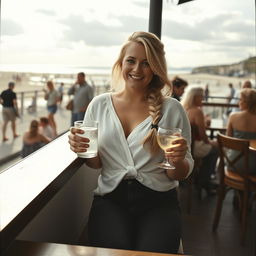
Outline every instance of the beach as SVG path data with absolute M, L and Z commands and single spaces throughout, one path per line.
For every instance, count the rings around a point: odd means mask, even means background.
M 45 87 L 46 81 L 51 80 L 55 83 L 55 87 L 58 88 L 59 84 L 63 81 L 65 90 L 67 90 L 76 80 L 76 73 L 72 74 L 64 73 L 45 73 L 23 72 L 0 71 L 0 91 L 7 89 L 8 82 L 13 81 L 16 83 L 15 90 L 17 92 L 41 90 Z M 228 96 L 229 92 L 228 84 L 232 83 L 235 89 L 240 89 L 244 81 L 248 79 L 252 81 L 255 87 L 255 78 L 251 77 L 234 77 L 217 75 L 207 74 L 200 74 L 182 73 L 180 74 L 170 74 L 169 76 L 171 80 L 175 75 L 177 75 L 184 79 L 188 81 L 189 85 L 195 85 L 202 86 L 204 89 L 207 83 L 210 91 L 210 96 Z M 107 72 L 101 74 L 97 72 L 93 73 L 86 73 L 86 79 L 88 83 L 96 87 L 101 87 L 102 91 L 109 88 L 111 77 L 110 70 L 108 74 Z

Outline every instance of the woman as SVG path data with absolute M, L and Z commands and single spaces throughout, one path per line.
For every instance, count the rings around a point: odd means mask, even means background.
M 54 85 L 52 81 L 48 81 L 47 84 L 47 90 L 44 90 L 45 94 L 45 100 L 47 100 L 47 104 L 48 116 L 49 122 L 53 129 L 55 138 L 57 135 L 57 128 L 54 116 L 57 111 L 57 104 L 59 100 L 59 95 L 58 91 L 54 88 Z
M 97 157 L 86 160 L 86 164 L 94 168 L 102 168 L 89 217 L 89 241 L 91 246 L 171 253 L 177 253 L 181 234 L 181 218 L 176 189 L 179 180 L 185 179 L 193 169 L 193 160 L 190 153 L 190 126 L 184 110 L 178 101 L 163 95 L 163 89 L 171 86 L 167 74 L 167 69 L 163 44 L 154 34 L 145 32 L 134 32 L 122 48 L 119 56 L 112 69 L 112 81 L 114 86 L 124 84 L 123 88 L 113 93 L 108 93 L 95 97 L 89 105 L 84 119 L 98 121 L 99 133 L 99 153 Z M 178 127 L 182 129 L 182 137 L 175 141 L 176 147 L 168 148 L 166 155 L 175 164 L 176 170 L 166 170 L 158 168 L 157 164 L 164 159 L 164 152 L 158 147 L 156 136 L 158 126 L 173 127 Z M 70 148 L 75 152 L 84 152 L 89 145 L 88 140 L 75 134 L 84 132 L 78 129 L 72 128 L 69 137 Z
M 30 124 L 30 128 L 29 131 L 25 132 L 25 133 L 23 137 L 23 145 L 21 153 L 22 158 L 26 157 L 27 156 L 40 148 L 47 143 L 50 142 L 50 139 L 39 133 L 39 122 L 36 120 L 32 120 Z
M 216 163 L 218 156 L 217 144 L 216 141 L 209 140 L 209 139 L 206 133 L 206 125 L 207 121 L 202 110 L 202 101 L 204 97 L 204 92 L 203 88 L 199 87 L 190 87 L 186 90 L 181 102 L 181 103 L 186 111 L 191 125 L 195 129 L 194 147 L 194 156 L 197 157 L 202 158 L 202 163 L 200 167 L 197 183 L 198 188 L 200 193 L 202 188 L 205 189 L 209 196 L 210 195 L 215 194 L 214 188 L 216 188 L 216 184 L 211 183 L 211 175 L 215 174 Z
M 240 112 L 234 112 L 229 116 L 227 130 L 227 135 L 233 137 L 243 139 L 256 139 L 256 90 L 247 88 L 242 90 L 241 91 L 239 103 Z M 256 174 L 256 156 L 255 152 L 250 152 L 249 173 Z M 243 166 L 243 159 L 241 159 L 235 164 L 238 168 Z M 237 152 L 232 151 L 233 160 L 237 156 Z

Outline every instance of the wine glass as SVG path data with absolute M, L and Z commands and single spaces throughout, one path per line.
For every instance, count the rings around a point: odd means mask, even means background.
M 157 133 L 157 141 L 160 147 L 162 148 L 165 152 L 167 148 L 170 148 L 174 146 L 172 143 L 175 140 L 181 137 L 181 132 L 183 131 L 179 128 L 165 128 L 159 127 Z M 175 169 L 175 165 L 174 167 L 173 164 L 169 162 L 167 157 L 165 155 L 165 158 L 163 162 L 159 164 L 159 168 L 160 167 L 164 169 Z

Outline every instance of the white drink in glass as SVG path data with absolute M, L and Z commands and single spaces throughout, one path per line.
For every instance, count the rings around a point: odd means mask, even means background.
M 164 152 L 165 151 L 169 148 L 174 147 L 176 146 L 172 144 L 174 140 L 175 140 L 181 137 L 181 132 L 182 132 L 180 128 L 165 128 L 159 127 L 157 133 L 157 140 L 158 144 Z M 175 169 L 175 166 L 165 157 L 163 162 L 159 163 L 159 165 L 158 166 L 164 169 Z
M 98 131 L 97 122 L 90 122 L 76 121 L 75 123 L 75 127 L 80 129 L 84 131 L 84 133 L 82 134 L 76 134 L 79 136 L 87 138 L 90 140 L 89 145 L 86 152 L 78 152 L 77 155 L 82 158 L 91 158 L 97 156 L 98 148 Z
M 167 148 L 171 148 L 173 146 L 172 143 L 174 141 L 180 137 L 179 135 L 158 135 L 157 138 L 158 143 L 161 148 L 162 148 L 165 152 Z

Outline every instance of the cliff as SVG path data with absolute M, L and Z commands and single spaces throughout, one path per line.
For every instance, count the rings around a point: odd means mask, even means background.
M 192 74 L 201 73 L 205 73 L 218 75 L 233 76 L 241 77 L 251 75 L 255 75 L 256 71 L 256 56 L 255 56 L 236 63 L 226 65 L 222 65 L 204 66 L 193 68 L 191 72 Z

